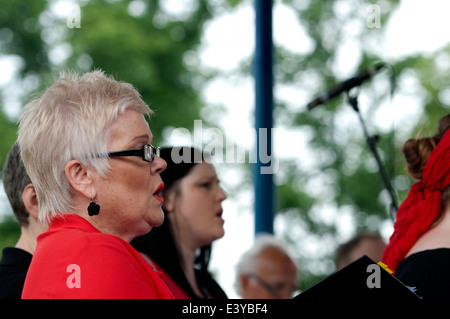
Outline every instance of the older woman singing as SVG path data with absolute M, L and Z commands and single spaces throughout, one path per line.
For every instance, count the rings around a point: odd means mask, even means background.
M 173 298 L 172 294 L 160 277 L 128 243 L 135 237 L 146 233 L 163 222 L 164 216 L 161 209 L 163 184 L 159 174 L 166 168 L 166 162 L 159 157 L 159 149 L 152 146 L 153 136 L 145 117 L 153 113 L 130 84 L 118 82 L 98 70 L 81 76 L 74 73 L 65 73 L 39 97 L 27 105 L 20 121 L 18 138 L 24 163 L 37 193 L 40 221 L 49 224 L 49 230 L 38 238 L 37 248 L 26 278 L 22 298 Z

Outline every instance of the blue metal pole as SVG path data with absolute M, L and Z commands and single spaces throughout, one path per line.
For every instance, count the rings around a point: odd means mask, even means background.
M 256 139 L 256 162 L 253 166 L 253 176 L 255 195 L 255 234 L 264 232 L 273 234 L 274 200 L 274 193 L 273 174 L 261 174 L 261 168 L 265 166 L 261 161 L 260 141 L 266 141 L 266 145 L 267 155 L 272 154 L 271 145 L 272 140 L 271 131 L 273 121 L 272 117 L 273 101 L 273 54 L 272 31 L 272 0 L 255 0 L 254 4 L 255 12 L 256 28 L 255 50 L 253 66 L 255 85 L 255 117 Z M 262 128 L 267 130 L 259 130 Z

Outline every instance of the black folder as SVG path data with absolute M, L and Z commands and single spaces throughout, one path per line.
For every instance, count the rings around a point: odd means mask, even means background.
M 409 288 L 368 257 L 364 255 L 359 259 L 337 272 L 336 272 L 293 298 L 295 300 L 305 305 L 311 302 L 316 304 L 318 300 L 336 301 L 343 304 L 364 305 L 384 304 L 391 306 L 399 302 L 411 304 L 416 303 L 420 303 L 421 299 Z

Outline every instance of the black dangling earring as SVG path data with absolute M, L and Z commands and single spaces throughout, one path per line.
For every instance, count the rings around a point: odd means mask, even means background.
M 100 204 L 99 206 L 96 202 L 95 203 L 91 197 L 91 199 L 90 203 L 87 209 L 88 211 L 89 216 L 91 216 L 98 215 L 100 210 Z

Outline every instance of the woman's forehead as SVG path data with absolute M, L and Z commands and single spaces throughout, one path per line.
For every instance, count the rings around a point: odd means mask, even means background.
M 203 161 L 203 162 L 200 163 L 194 166 L 186 177 L 187 178 L 195 179 L 196 178 L 217 178 L 217 176 L 214 168 L 212 164 Z
M 115 140 L 119 140 L 122 143 L 128 144 L 137 141 L 148 143 L 153 143 L 153 136 L 150 130 L 148 123 L 143 115 L 133 110 L 129 109 L 124 112 L 125 113 L 119 115 L 116 120 L 112 123 L 111 128 L 111 141 L 113 144 Z

